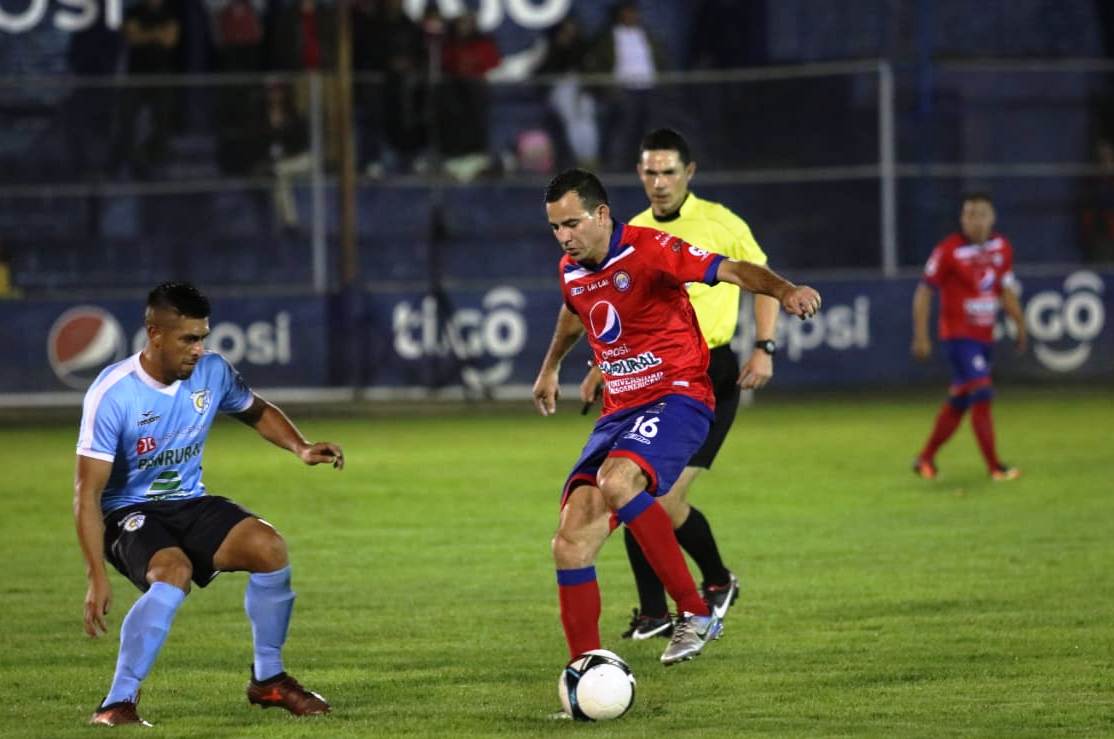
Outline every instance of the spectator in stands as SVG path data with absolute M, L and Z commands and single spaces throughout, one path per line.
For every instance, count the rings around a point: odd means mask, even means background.
M 1098 141 L 1095 148 L 1096 157 L 1101 173 L 1098 177 L 1086 180 L 1081 218 L 1084 259 L 1089 262 L 1114 262 L 1114 143 L 1104 138 Z
M 296 0 L 280 10 L 272 46 L 272 68 L 293 71 L 329 70 L 336 66 L 337 26 L 335 13 L 332 7 L 317 3 L 316 0 Z
M 479 30 L 475 13 L 469 10 L 451 20 L 441 51 L 442 83 L 438 92 L 441 149 L 446 158 L 444 165 L 447 170 L 459 179 L 468 180 L 487 167 L 490 162 L 488 154 L 488 85 L 485 74 L 499 65 L 501 55 L 493 39 Z
M 113 96 L 105 87 L 83 85 L 78 83 L 64 105 L 64 119 L 66 131 L 67 160 L 73 173 L 79 177 L 102 173 L 109 153 L 109 144 L 105 142 L 104 132 L 112 130 Z M 103 17 L 99 18 L 87 28 L 70 33 L 66 56 L 69 71 L 77 77 L 106 77 L 118 74 L 124 47 L 120 31 L 108 28 Z
M 588 49 L 588 43 L 576 18 L 570 15 L 552 28 L 548 35 L 546 50 L 535 72 L 540 75 L 562 76 L 552 87 L 548 96 L 548 103 L 560 122 L 561 134 L 559 152 L 570 152 L 572 161 L 559 161 L 560 168 L 576 166 L 591 170 L 598 166 L 599 152 L 599 135 L 596 104 L 592 95 L 583 89 L 578 74 L 584 71 L 584 59 Z
M 215 14 L 214 35 L 221 70 L 232 72 L 247 72 L 256 71 L 262 68 L 263 24 L 259 12 L 262 8 L 256 6 L 254 0 L 228 0 Z
M 612 170 L 625 170 L 638 156 L 638 145 L 651 108 L 650 94 L 655 85 L 657 74 L 667 68 L 663 47 L 643 24 L 637 3 L 630 0 L 623 0 L 613 7 L 611 24 L 593 43 L 586 61 L 586 68 L 591 72 L 611 74 L 615 82 L 608 97 L 605 116 L 605 164 Z
M 357 88 L 357 98 L 361 111 L 361 156 L 370 174 L 408 170 L 416 157 L 426 144 L 426 111 L 428 62 L 423 31 L 405 12 L 401 0 L 381 0 L 356 7 L 353 17 L 355 68 L 380 74 L 383 78 L 372 86 L 361 82 Z
M 264 118 L 262 124 L 262 140 L 265 147 L 265 167 L 273 177 L 273 193 L 276 215 L 284 230 L 296 229 L 300 224 L 293 192 L 293 178 L 309 175 L 312 169 L 312 156 L 309 150 L 309 132 L 306 120 L 298 113 L 294 104 L 291 87 L 287 83 L 271 81 L 266 87 Z
M 222 172 L 232 175 L 243 175 L 248 173 L 258 157 L 255 148 L 256 122 L 261 104 L 261 94 L 256 83 L 223 85 L 216 89 L 218 131 L 217 136 L 217 160 Z M 248 73 L 260 70 L 263 65 L 264 26 L 260 12 L 264 7 L 259 0 L 224 0 L 219 4 L 213 4 L 213 33 L 219 69 L 234 73 Z
M 143 84 L 125 87 L 122 93 L 118 129 L 116 133 L 112 162 L 115 167 L 128 163 L 139 177 L 148 176 L 151 167 L 165 158 L 175 91 L 164 84 Z M 143 0 L 128 12 L 124 26 L 124 36 L 127 49 L 129 77 L 173 74 L 176 69 L 176 55 L 180 45 L 180 25 L 172 8 L 163 0 Z M 136 122 L 145 110 L 149 115 L 149 132 L 144 142 L 140 145 L 136 139 Z

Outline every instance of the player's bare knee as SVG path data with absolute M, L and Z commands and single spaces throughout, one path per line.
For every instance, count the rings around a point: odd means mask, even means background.
M 601 472 L 597 479 L 598 486 L 609 508 L 613 510 L 620 508 L 632 499 L 638 492 L 627 477 L 621 474 Z
M 268 527 L 265 532 L 256 538 L 256 555 L 259 571 L 268 572 L 280 569 L 289 563 L 288 552 L 286 543 L 282 536 L 273 529 Z
M 163 582 L 177 587 L 185 592 L 189 592 L 192 575 L 192 565 L 187 557 L 181 553 L 174 555 L 164 555 L 160 553 L 153 558 L 149 564 L 146 576 L 148 583 Z
M 562 569 L 584 567 L 591 564 L 591 556 L 592 546 L 581 536 L 577 536 L 559 529 L 551 541 L 551 546 L 555 563 L 557 567 Z

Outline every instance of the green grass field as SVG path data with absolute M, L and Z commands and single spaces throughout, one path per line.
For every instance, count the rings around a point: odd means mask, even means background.
M 639 681 L 636 707 L 620 721 L 594 725 L 548 721 L 565 655 L 548 544 L 554 526 L 559 487 L 591 425 L 570 403 L 555 418 L 537 418 L 528 406 L 407 416 L 371 410 L 365 418 L 301 420 L 308 435 L 345 444 L 348 470 L 305 468 L 234 421 L 218 423 L 207 447 L 205 475 L 210 491 L 231 496 L 273 521 L 290 543 L 298 601 L 285 657 L 291 672 L 332 701 L 333 715 L 309 720 L 247 706 L 243 692 L 251 659 L 250 631 L 241 606 L 245 575 L 229 573 L 187 599 L 145 688 L 141 709 L 157 736 L 384 736 L 388 735 L 797 736 L 1114 736 L 1114 392 L 1006 390 L 995 407 L 1002 456 L 1025 469 L 1021 481 L 993 484 L 986 479 L 966 423 L 940 457 L 942 480 L 926 484 L 909 474 L 908 462 L 930 428 L 935 396 L 774 397 L 742 412 L 714 470 L 697 482 L 692 500 L 708 514 L 727 560 L 743 578 L 743 595 L 728 619 L 725 636 L 696 661 L 665 670 L 657 661 L 665 641 L 631 643 L 618 640 L 636 600 L 618 536 L 604 548 L 600 561 L 604 642 L 629 661 Z M 76 418 L 72 424 L 0 426 L 2 599 L 0 682 L 5 692 L 2 735 L 58 737 L 95 734 L 84 722 L 109 685 L 120 621 L 137 592 L 115 573 L 110 637 L 90 641 L 80 629 L 85 578 L 69 512 Z

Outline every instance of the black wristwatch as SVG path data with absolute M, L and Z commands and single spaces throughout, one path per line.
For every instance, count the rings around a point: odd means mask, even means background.
M 761 349 L 771 356 L 771 357 L 775 355 L 777 348 L 776 342 L 770 338 L 765 340 L 759 340 L 755 342 L 754 347 L 758 349 Z

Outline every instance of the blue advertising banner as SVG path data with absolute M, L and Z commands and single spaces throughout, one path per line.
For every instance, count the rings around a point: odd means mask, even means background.
M 374 370 L 369 386 L 460 385 L 474 389 L 511 385 L 529 388 L 549 342 L 560 301 L 558 286 L 523 289 L 510 283 L 485 289 L 453 290 L 443 301 L 421 293 L 369 296 L 368 313 L 373 316 Z M 949 369 L 938 349 L 927 363 L 916 362 L 911 356 L 912 297 L 917 278 L 858 280 L 819 279 L 811 284 L 823 293 L 824 309 L 811 320 L 801 321 L 782 315 L 778 325 L 779 352 L 775 364 L 775 387 L 841 388 L 886 387 L 949 381 Z M 1025 356 L 1017 355 L 1010 340 L 1014 333 L 1003 317 L 999 319 L 995 376 L 1004 380 L 1114 379 L 1114 335 L 1104 318 L 1113 307 L 1107 285 L 1114 284 L 1114 274 L 1079 270 L 1068 274 L 1022 278 L 1021 291 L 1030 344 Z M 588 353 L 583 341 L 566 363 L 561 382 L 578 384 Z M 748 354 L 753 338 L 753 326 L 745 302 L 736 347 Z
M 347 303 L 322 296 L 277 296 L 214 299 L 209 345 L 230 359 L 254 387 L 318 389 L 333 387 L 366 388 L 381 395 L 404 395 L 430 388 L 462 388 L 473 393 L 526 394 L 547 348 L 561 300 L 557 284 L 508 282 L 448 290 L 437 296 L 414 290 L 368 292 Z M 939 350 L 928 363 L 916 363 L 910 355 L 912 294 L 918 280 L 818 279 L 811 283 L 824 294 L 824 310 L 808 322 L 783 316 L 779 322 L 774 384 L 776 388 L 876 388 L 948 381 L 949 371 Z M 69 301 L 0 301 L 0 396 L 82 391 L 104 366 L 143 347 L 142 306 L 135 300 L 77 300 Z M 1107 324 L 1114 273 L 1083 270 L 1022 278 L 1022 302 L 1030 340 L 1028 352 L 1018 356 L 1009 340 L 1013 329 L 1000 319 L 994 376 L 1001 380 L 1064 381 L 1114 378 L 1114 333 Z M 566 360 L 562 382 L 577 385 L 589 354 L 583 341 Z M 736 346 L 749 353 L 753 329 L 746 303 Z M 338 322 L 336 314 L 345 310 L 356 314 Z
M 0 301 L 0 333 L 5 347 L 0 364 L 0 393 L 83 391 L 103 367 L 141 349 L 145 342 L 142 300 L 89 300 L 76 299 L 72 301 Z M 240 369 L 249 383 L 256 386 L 318 386 L 326 384 L 328 348 L 321 327 L 326 324 L 326 304 L 324 298 L 311 296 L 213 299 L 208 346 L 222 353 Z

